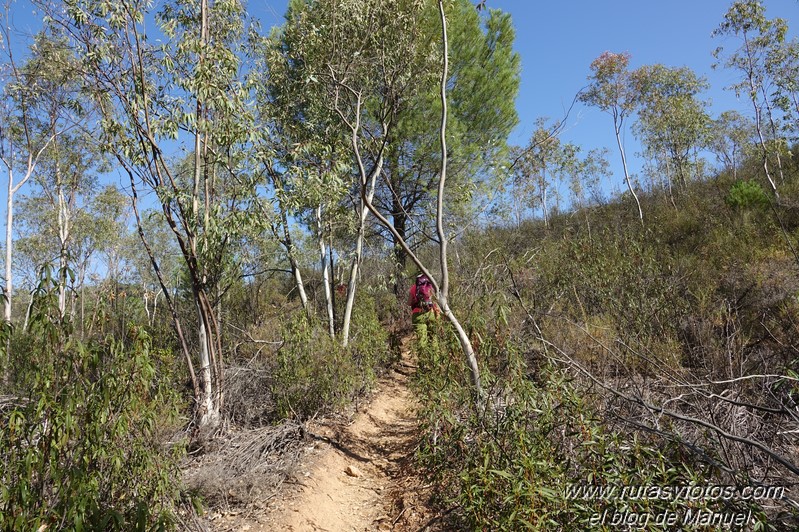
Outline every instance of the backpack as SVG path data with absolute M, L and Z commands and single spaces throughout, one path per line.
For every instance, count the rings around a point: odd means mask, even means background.
M 416 280 L 415 288 L 416 286 L 416 306 L 426 311 L 433 308 L 433 286 L 429 279 L 425 275 L 421 275 Z

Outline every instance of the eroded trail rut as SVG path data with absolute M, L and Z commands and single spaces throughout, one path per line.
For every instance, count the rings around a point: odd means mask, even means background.
M 408 380 L 415 367 L 404 348 L 402 360 L 382 379 L 368 404 L 357 413 L 350 424 L 322 424 L 309 427 L 313 449 L 306 454 L 296 474 L 296 478 L 273 504 L 261 522 L 247 526 L 246 530 L 325 531 L 335 532 L 415 529 L 426 512 L 413 501 L 418 499 L 418 479 L 414 477 L 411 461 L 419 435 L 415 401 L 408 387 Z

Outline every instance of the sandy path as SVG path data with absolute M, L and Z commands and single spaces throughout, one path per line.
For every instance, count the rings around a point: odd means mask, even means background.
M 413 482 L 408 465 L 418 438 L 418 425 L 414 413 L 414 400 L 408 388 L 408 378 L 414 367 L 403 354 L 403 360 L 381 381 L 369 404 L 357 414 L 349 425 L 325 425 L 310 427 L 314 449 L 307 454 L 298 471 L 296 483 L 276 501 L 262 522 L 245 528 L 251 531 L 324 531 L 339 532 L 401 529 L 415 511 L 415 507 L 405 507 L 403 494 Z

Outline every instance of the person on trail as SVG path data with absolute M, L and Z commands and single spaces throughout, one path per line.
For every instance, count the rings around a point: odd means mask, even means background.
M 419 274 L 410 289 L 408 301 L 408 305 L 412 308 L 412 320 L 417 338 L 418 345 L 422 349 L 427 348 L 428 338 L 428 325 L 432 326 L 433 322 L 437 319 L 439 312 L 439 308 L 433 300 L 434 288 L 429 278 L 424 274 Z

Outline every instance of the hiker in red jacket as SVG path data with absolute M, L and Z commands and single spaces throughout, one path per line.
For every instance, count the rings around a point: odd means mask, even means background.
M 434 288 L 428 277 L 423 274 L 419 274 L 410 289 L 408 301 L 408 305 L 412 308 L 412 321 L 417 337 L 418 344 L 421 349 L 426 348 L 428 340 L 428 325 L 431 325 L 437 318 L 440 310 L 433 300 L 434 292 Z

